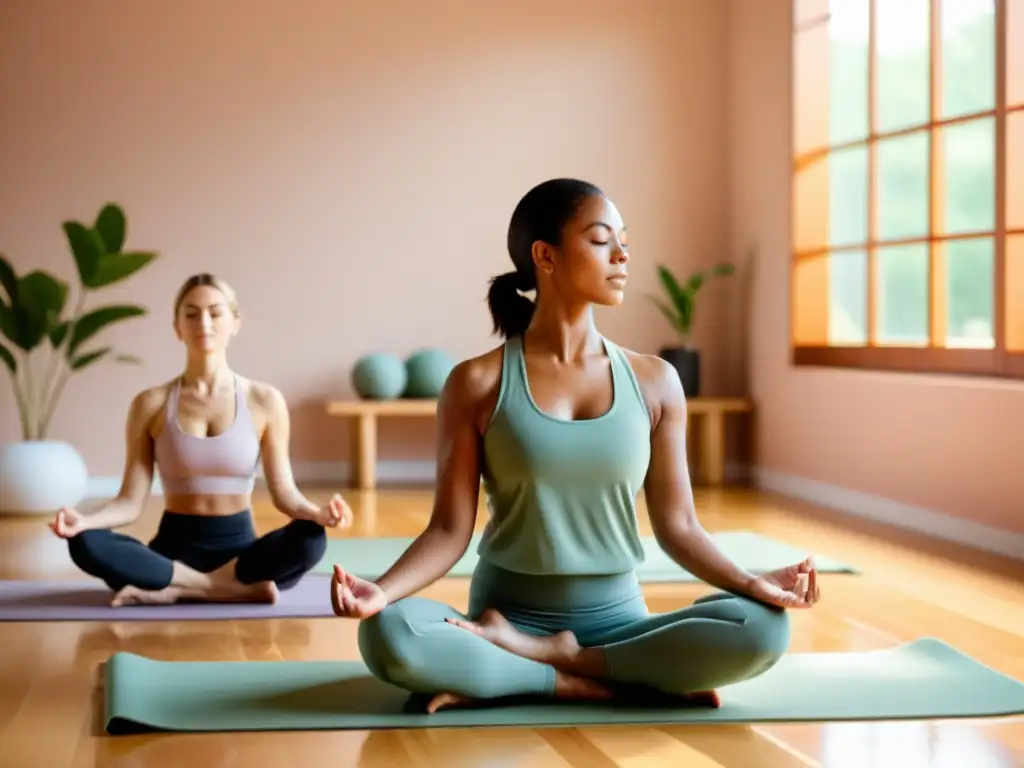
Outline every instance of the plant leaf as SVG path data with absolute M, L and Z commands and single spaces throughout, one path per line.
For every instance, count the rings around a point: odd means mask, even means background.
M 103 254 L 96 273 L 92 275 L 86 285 L 91 289 L 97 289 L 115 283 L 128 277 L 146 266 L 158 255 L 152 252 L 127 252 L 115 254 Z
M 685 293 L 673 274 L 666 266 L 659 265 L 657 271 L 660 283 L 674 305 L 678 305 L 682 302 L 686 300 Z
M 129 355 L 123 354 L 115 356 L 115 361 L 118 362 L 128 364 L 142 364 L 142 359 L 134 355 Z
M 2 285 L 7 295 L 7 303 L 12 306 L 17 303 L 17 290 L 18 280 L 13 268 L 4 255 L 0 253 L 0 285 Z
M 126 231 L 126 220 L 123 210 L 115 204 L 109 203 L 102 208 L 97 217 L 94 227 L 104 244 L 106 253 L 119 253 L 122 249 L 124 243 Z
M 13 375 L 17 372 L 17 362 L 12 352 L 0 343 L 0 358 Z
M 39 315 L 53 318 L 54 322 L 64 309 L 70 287 L 67 283 L 42 270 L 36 270 L 20 278 L 18 286 L 18 307 Z
M 710 276 L 725 276 L 733 273 L 733 267 L 730 263 L 724 262 L 715 266 L 710 271 L 697 271 L 692 273 L 684 285 L 680 284 L 670 270 L 660 264 L 657 269 L 658 277 L 665 292 L 671 300 L 674 311 L 661 302 L 655 301 L 674 329 L 684 337 L 689 336 L 694 314 L 696 297 Z
M 672 302 L 677 316 L 677 330 L 684 334 L 689 333 L 689 321 L 692 314 L 692 295 L 680 285 L 672 273 L 665 266 L 658 266 L 658 272 L 659 280 Z
M 80 280 L 84 285 L 89 286 L 99 268 L 105 249 L 104 243 L 98 232 L 75 221 L 64 221 L 62 226 L 75 259 Z
M 69 321 L 62 321 L 51 328 L 48 335 L 52 346 L 55 350 L 60 347 L 66 337 L 69 326 Z
M 71 359 L 70 366 L 73 370 L 78 371 L 97 361 L 107 354 L 111 351 L 111 347 L 106 347 L 82 355 Z
M 43 339 L 60 321 L 60 315 L 64 308 L 68 292 L 68 284 L 41 270 L 36 270 L 18 279 L 18 304 L 13 308 L 15 337 L 11 339 L 24 351 L 29 352 L 41 343 Z
M 73 356 L 82 344 L 108 325 L 126 319 L 147 314 L 146 310 L 141 307 L 130 305 L 113 305 L 93 310 L 79 318 L 74 326 L 68 348 L 68 354 Z
M 685 335 L 689 334 L 691 330 L 694 311 L 693 310 L 693 303 L 689 303 L 681 310 L 678 325 L 678 330 Z
M 679 319 L 678 315 L 670 305 L 662 299 L 656 296 L 648 295 L 647 297 L 659 310 L 664 316 L 673 330 L 679 330 Z
M 12 342 L 19 345 L 19 334 L 17 322 L 13 308 L 0 303 L 0 332 L 8 339 Z

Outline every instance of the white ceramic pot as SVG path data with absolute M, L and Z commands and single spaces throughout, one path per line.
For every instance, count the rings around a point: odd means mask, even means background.
M 7 515 L 52 515 L 62 506 L 78 505 L 87 491 L 88 472 L 82 456 L 71 444 L 61 441 L 43 440 L 7 443 L 0 451 L 0 513 Z

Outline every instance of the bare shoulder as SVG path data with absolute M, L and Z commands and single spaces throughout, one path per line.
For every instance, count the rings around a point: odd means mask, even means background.
M 134 413 L 151 413 L 160 409 L 165 405 L 169 398 L 170 390 L 174 382 L 166 382 L 161 384 L 145 388 L 134 395 L 131 402 L 131 408 Z
M 678 408 L 685 408 L 685 399 L 678 373 L 672 365 L 658 355 L 642 353 L 620 347 L 625 355 L 634 373 L 646 403 L 656 422 L 667 409 Z
M 174 382 L 172 380 L 146 388 L 133 395 L 130 406 L 130 412 L 133 418 L 141 418 L 149 421 L 163 411 L 169 399 L 171 390 Z
M 462 361 L 455 365 L 448 378 L 446 384 L 461 395 L 473 395 L 482 396 L 499 387 L 501 377 L 503 356 L 503 347 L 497 347 L 480 355 Z
M 158 426 L 160 417 L 163 415 L 173 384 L 173 380 L 145 388 L 134 395 L 130 402 L 128 416 L 129 426 L 139 430 L 144 430 L 152 432 Z
M 287 412 L 287 402 L 282 392 L 276 387 L 270 383 L 251 379 L 240 378 L 241 382 L 247 391 L 247 398 L 249 406 L 268 417 Z
M 440 397 L 439 414 L 450 414 L 457 418 L 471 417 L 480 426 L 488 420 L 496 402 L 501 381 L 503 358 L 503 346 L 499 346 L 480 355 L 461 361 L 454 366 L 447 379 Z

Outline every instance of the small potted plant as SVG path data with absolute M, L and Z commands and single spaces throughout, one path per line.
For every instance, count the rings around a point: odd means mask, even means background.
M 678 371 L 686 397 L 698 397 L 700 392 L 700 353 L 689 345 L 697 295 L 709 278 L 732 275 L 735 269 L 731 263 L 720 263 L 710 269 L 695 272 L 684 282 L 680 282 L 668 268 L 662 265 L 658 266 L 658 278 L 668 300 L 655 296 L 650 297 L 668 321 L 671 327 L 678 335 L 680 345 L 662 348 L 658 354 Z
M 41 269 L 18 275 L 9 261 L 0 253 L 0 361 L 9 373 L 20 421 L 21 440 L 8 443 L 0 449 L 0 512 L 19 514 L 50 514 L 61 506 L 78 504 L 86 492 L 88 473 L 79 452 L 65 441 L 50 439 L 50 425 L 69 378 L 99 361 L 138 362 L 134 356 L 115 354 L 110 346 L 93 346 L 97 334 L 111 324 L 147 314 L 144 308 L 127 303 L 86 309 L 89 294 L 124 280 L 152 262 L 158 254 L 149 251 L 124 251 L 126 221 L 122 208 L 110 203 L 103 207 L 91 226 L 69 219 L 62 226 L 74 258 L 80 284 L 74 307 L 69 309 L 69 283 Z

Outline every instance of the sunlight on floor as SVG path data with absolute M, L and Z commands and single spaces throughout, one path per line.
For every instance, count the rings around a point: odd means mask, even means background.
M 828 725 L 822 729 L 823 764 L 829 768 L 965 768 L 1003 768 L 1009 756 L 993 744 L 987 741 L 973 728 L 945 722 L 939 729 L 934 724 L 913 722 L 891 723 L 855 723 Z

